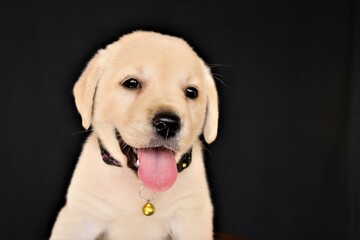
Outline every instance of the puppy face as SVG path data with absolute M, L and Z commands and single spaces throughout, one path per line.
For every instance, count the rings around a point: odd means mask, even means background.
M 105 146 L 114 157 L 119 157 L 122 165 L 126 166 L 130 156 L 119 148 L 119 137 L 122 145 L 130 148 L 133 155 L 140 160 L 140 166 L 151 165 L 139 170 L 139 176 L 144 182 L 148 182 L 149 187 L 157 191 L 166 190 L 175 180 L 174 166 L 181 156 L 190 149 L 199 136 L 203 132 L 207 142 L 211 142 L 216 138 L 218 113 L 217 106 L 217 96 L 214 82 L 208 69 L 203 62 L 189 46 L 186 42 L 178 38 L 151 32 L 135 32 L 124 37 L 100 51 L 90 62 L 74 88 L 74 93 L 77 106 L 83 118 L 83 124 L 86 129 L 91 125 Z M 166 179 L 156 187 L 152 182 L 152 174 L 161 176 L 168 175 L 170 179 Z M 116 140 L 115 131 L 120 135 Z M 119 156 L 125 154 L 126 158 Z

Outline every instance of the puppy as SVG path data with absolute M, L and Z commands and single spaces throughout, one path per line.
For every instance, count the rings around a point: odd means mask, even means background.
M 197 239 L 204 240 L 213 238 L 213 210 L 206 178 L 202 153 L 202 145 L 198 137 L 202 135 L 207 143 L 213 142 L 217 136 L 218 116 L 218 103 L 216 87 L 209 69 L 185 41 L 178 38 L 153 32 L 137 31 L 122 37 L 117 41 L 100 50 L 91 60 L 75 85 L 74 90 L 75 102 L 82 119 L 82 126 L 87 129 L 92 126 L 92 132 L 85 143 L 68 190 L 66 204 L 60 212 L 53 228 L 50 239 Z

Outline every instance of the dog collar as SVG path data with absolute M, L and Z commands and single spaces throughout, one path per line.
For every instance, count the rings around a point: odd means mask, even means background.
M 99 146 L 102 159 L 106 164 L 118 167 L 122 167 L 121 163 L 110 155 L 110 154 L 105 148 L 101 142 L 99 138 L 98 140 Z M 184 154 L 182 156 L 180 160 L 177 164 L 177 169 L 178 173 L 182 172 L 182 171 L 190 166 L 192 158 L 192 148 L 190 148 L 190 150 Z M 136 173 L 138 169 L 138 168 L 135 164 L 135 162 L 129 159 L 128 160 L 128 167 L 134 171 Z

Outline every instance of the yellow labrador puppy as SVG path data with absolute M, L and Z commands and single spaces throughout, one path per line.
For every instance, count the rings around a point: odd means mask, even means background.
M 68 190 L 66 206 L 59 213 L 51 234 L 51 239 L 197 239 L 205 240 L 213 238 L 213 228 L 212 224 L 213 212 L 205 172 L 202 153 L 202 145 L 198 137 L 203 134 L 206 142 L 210 143 L 214 141 L 217 135 L 218 115 L 218 102 L 215 84 L 209 69 L 185 41 L 178 38 L 153 32 L 137 31 L 122 37 L 117 41 L 100 50 L 91 60 L 75 85 L 74 92 L 76 105 L 81 115 L 84 128 L 92 126 L 93 130 L 85 144 Z

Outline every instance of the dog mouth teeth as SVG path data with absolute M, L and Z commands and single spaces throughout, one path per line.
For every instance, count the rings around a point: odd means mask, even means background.
M 172 144 L 160 144 L 154 143 L 156 144 L 151 146 L 137 147 L 133 147 L 125 142 L 117 129 L 115 129 L 115 133 L 116 139 L 117 139 L 121 150 L 124 155 L 126 156 L 127 160 L 127 164 L 130 169 L 137 173 L 138 169 L 140 165 L 140 162 L 138 157 L 139 149 L 157 150 L 161 151 L 162 150 L 170 150 L 173 154 L 174 155 L 176 154 L 176 150 L 173 150 L 178 148 L 175 144 L 175 148 Z

